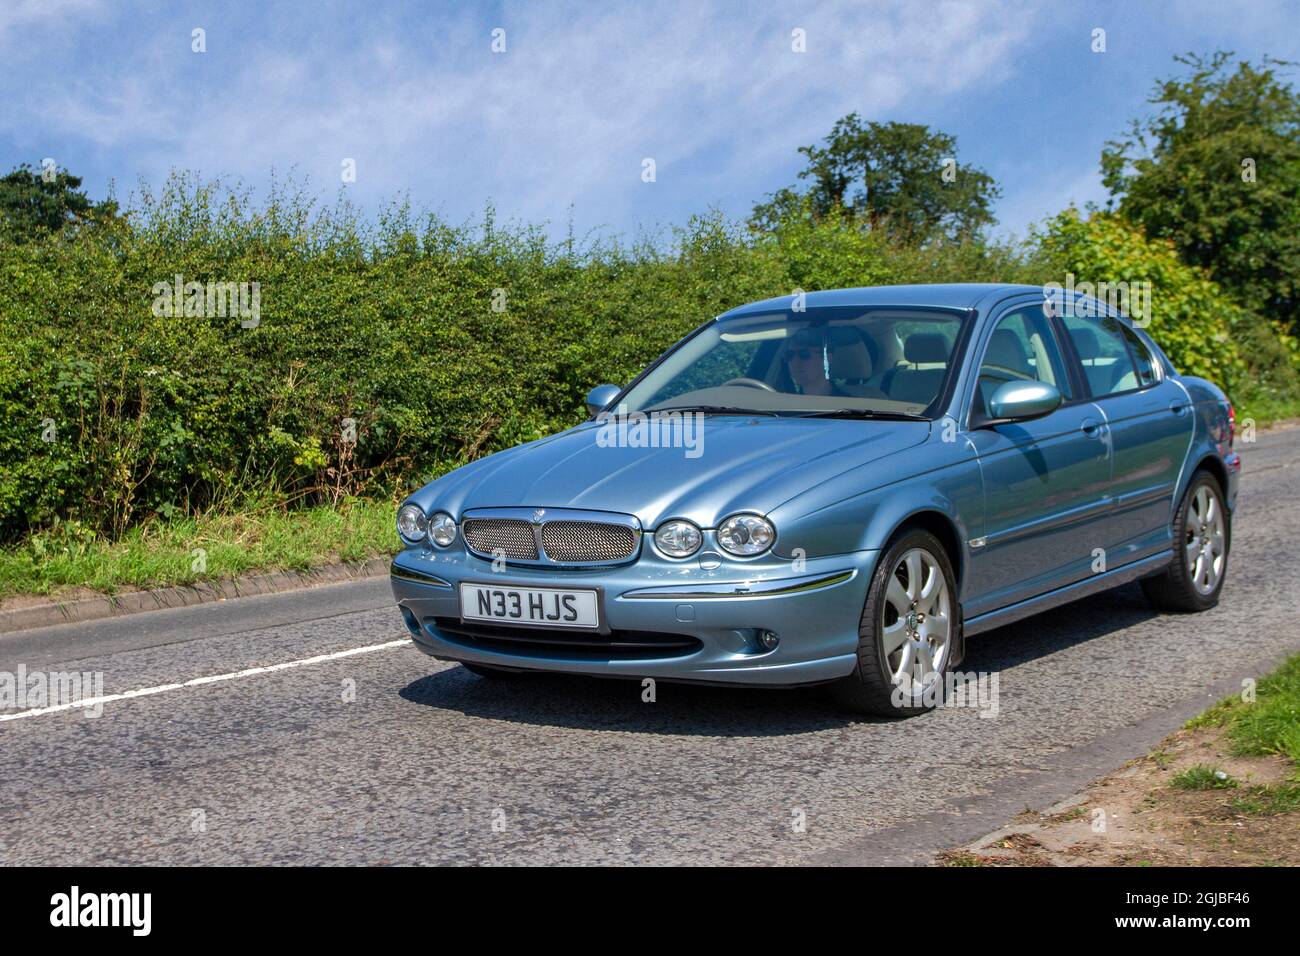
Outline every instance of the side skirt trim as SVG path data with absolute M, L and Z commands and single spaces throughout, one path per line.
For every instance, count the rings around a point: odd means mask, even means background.
M 1174 551 L 1170 549 L 1149 557 L 1003 608 L 985 613 L 965 621 L 964 629 L 966 637 L 994 629 L 1041 612 L 1149 575 L 1162 569 L 1174 559 Z

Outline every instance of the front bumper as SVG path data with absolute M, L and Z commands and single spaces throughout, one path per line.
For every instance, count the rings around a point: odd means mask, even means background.
M 437 658 L 517 669 L 656 679 L 776 686 L 818 683 L 845 676 L 854 669 L 858 640 L 858 625 L 877 551 L 869 551 L 805 560 L 796 570 L 790 561 L 769 555 L 749 562 L 723 559 L 717 568 L 702 568 L 697 560 L 670 561 L 645 548 L 636 562 L 620 567 L 588 570 L 512 567 L 494 574 L 491 563 L 454 547 L 446 552 L 418 546 L 401 552 L 392 563 L 391 585 L 405 621 L 419 649 Z M 532 627 L 503 628 L 460 619 L 459 583 L 491 581 L 506 586 L 598 589 L 601 596 L 601 634 Z M 762 644 L 762 631 L 778 634 L 779 642 L 771 651 Z

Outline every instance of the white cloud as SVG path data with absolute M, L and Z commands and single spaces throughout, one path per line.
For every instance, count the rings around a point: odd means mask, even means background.
M 825 0 L 780 8 L 727 7 L 680 0 L 674 3 L 604 7 L 579 4 L 536 4 L 506 9 L 497 25 L 463 11 L 439 15 L 435 44 L 417 42 L 395 26 L 357 20 L 349 37 L 318 34 L 307 47 L 278 43 L 275 30 L 254 33 L 213 15 L 205 55 L 189 53 L 188 28 L 122 25 L 130 55 L 83 61 L 79 82 L 40 81 L 7 91 L 16 101 L 0 129 L 37 126 L 49 134 L 83 139 L 136 165 L 118 175 L 160 177 L 172 166 L 263 181 L 270 169 L 296 167 L 326 192 L 337 187 L 340 160 L 358 159 L 357 193 L 371 199 L 409 189 L 417 202 L 469 210 L 493 196 L 505 212 L 530 220 L 562 221 L 571 202 L 590 222 L 648 221 L 687 193 L 696 211 L 738 186 L 755 199 L 779 184 L 797 157 L 794 147 L 823 137 L 835 119 L 855 109 L 867 118 L 906 118 L 908 111 L 1003 79 L 1014 52 L 1029 40 L 1035 14 L 1028 0 L 949 0 L 936 6 L 901 0 L 865 4 Z M 499 24 L 507 30 L 508 53 L 491 54 L 489 30 Z M 656 159 L 659 182 L 646 186 L 639 179 L 641 158 Z M 42 4 L 23 0 L 8 27 L 20 28 Z M 806 29 L 808 53 L 791 52 L 791 30 Z
M 0 7 L 0 49 L 12 46 L 11 41 L 21 33 L 28 36 L 51 33 L 65 36 L 74 36 L 86 26 L 86 21 L 81 18 L 102 12 L 104 7 L 103 0 L 6 0 Z

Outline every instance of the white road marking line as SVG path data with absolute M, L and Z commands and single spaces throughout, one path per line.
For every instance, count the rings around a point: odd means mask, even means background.
M 410 638 L 372 645 L 266 666 L 256 667 L 229 673 L 196 678 L 187 681 L 137 689 L 121 693 L 86 699 L 74 703 L 54 705 L 10 714 L 0 714 L 0 722 L 9 721 L 76 709 L 99 706 L 103 704 L 164 693 L 169 691 L 233 680 L 238 678 L 259 675 L 336 660 L 348 657 L 411 644 Z

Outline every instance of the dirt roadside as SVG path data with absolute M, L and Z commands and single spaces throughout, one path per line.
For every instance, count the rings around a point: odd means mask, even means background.
M 1295 767 L 1284 755 L 1236 756 L 1224 727 L 1198 726 L 1172 734 L 1152 753 L 1129 763 L 1043 813 L 1028 810 L 1002 828 L 964 846 L 944 852 L 934 862 L 944 866 L 1300 866 L 1300 784 L 1295 784 Z

